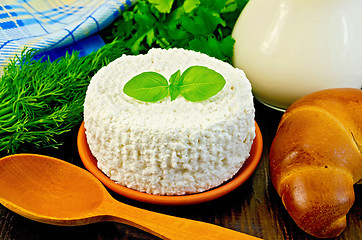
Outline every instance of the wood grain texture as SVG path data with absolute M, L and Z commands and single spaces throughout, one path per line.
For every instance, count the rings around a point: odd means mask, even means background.
M 279 197 L 270 181 L 269 174 L 269 149 L 282 113 L 270 109 L 255 101 L 256 109 L 256 120 L 263 134 L 264 146 L 262 158 L 255 172 L 244 184 L 232 192 L 217 200 L 201 204 L 189 206 L 158 206 L 136 202 L 115 194 L 111 192 L 112 196 L 121 201 L 128 204 L 150 210 L 171 215 L 212 223 L 269 240 L 281 239 L 292 240 L 314 240 L 315 238 L 303 232 L 293 221 L 283 206 Z M 77 240 L 81 239 L 92 240 L 137 240 L 142 239 L 153 240 L 160 239 L 138 229 L 123 224 L 108 222 L 97 223 L 85 226 L 69 227 L 54 226 L 31 221 L 12 212 L 0 205 L 0 240 L 33 240 L 64 239 Z M 361 238 L 362 230 L 362 190 L 361 185 L 356 185 L 355 190 L 356 201 L 347 217 L 347 228 L 337 240 L 353 240 Z M 38 153 L 60 158 L 79 166 L 83 167 L 78 155 L 76 144 L 77 129 L 67 138 L 65 146 L 58 150 L 45 150 Z
M 49 156 L 30 154 L 19 154 L 8 156 L 0 159 L 0 202 L 9 209 L 27 218 L 43 223 L 62 226 L 79 226 L 106 221 L 126 224 L 140 229 L 165 239 L 175 240 L 204 239 L 214 240 L 223 239 L 257 240 L 258 238 L 224 227 L 199 221 L 162 214 L 125 204 L 112 198 L 100 181 L 87 171 L 67 162 Z

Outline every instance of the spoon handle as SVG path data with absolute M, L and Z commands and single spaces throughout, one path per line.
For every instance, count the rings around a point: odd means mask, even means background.
M 226 239 L 261 240 L 259 238 L 222 227 L 216 225 L 198 221 L 162 214 L 134 207 L 116 201 L 112 201 L 106 206 L 108 214 L 103 220 L 117 222 L 129 225 L 137 228 L 152 234 L 163 239 L 178 240 L 185 239 L 183 240 L 198 239 Z

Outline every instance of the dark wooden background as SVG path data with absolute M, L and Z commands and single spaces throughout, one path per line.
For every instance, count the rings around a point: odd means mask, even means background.
M 141 203 L 128 199 L 110 192 L 118 200 L 139 207 L 171 215 L 202 221 L 219 225 L 269 240 L 282 239 L 315 239 L 298 228 L 284 208 L 279 197 L 273 187 L 269 179 L 268 160 L 269 149 L 282 113 L 268 108 L 256 101 L 256 120 L 262 132 L 264 143 L 262 158 L 255 172 L 244 184 L 225 196 L 210 202 L 188 206 L 160 206 Z M 159 239 L 140 230 L 122 224 L 109 222 L 97 223 L 85 226 L 69 227 L 62 227 L 49 225 L 36 222 L 27 219 L 14 213 L 0 205 L 0 240 L 68 240 L 75 239 L 104 240 L 133 239 Z M 338 239 L 346 239 L 355 240 L 362 239 L 362 190 L 361 185 L 355 185 L 356 202 L 347 216 L 348 227 Z M 77 151 L 76 140 L 77 128 L 67 137 L 65 145 L 58 150 L 46 150 L 38 153 L 45 154 L 65 160 L 79 166 L 83 167 Z

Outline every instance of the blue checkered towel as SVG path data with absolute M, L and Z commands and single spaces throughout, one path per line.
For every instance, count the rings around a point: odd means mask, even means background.
M 14 55 L 20 53 L 25 46 L 42 50 L 48 50 L 68 46 L 72 44 L 86 42 L 86 46 L 92 47 L 92 43 L 99 44 L 100 39 L 92 35 L 111 23 L 125 8 L 131 5 L 134 0 L 0 0 L 0 68 L 6 65 L 9 59 L 13 59 Z M 90 41 L 84 41 L 90 36 Z

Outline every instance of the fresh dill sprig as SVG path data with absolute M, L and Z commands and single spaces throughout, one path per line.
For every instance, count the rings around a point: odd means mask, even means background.
M 4 69 L 4 73 L 0 80 L 0 153 L 12 154 L 34 148 L 57 147 L 61 144 L 59 136 L 71 131 L 72 129 L 80 124 L 83 118 L 83 105 L 87 87 L 92 76 L 103 66 L 107 64 L 123 54 L 123 48 L 119 40 L 114 40 L 95 52 L 85 57 L 79 57 L 76 51 L 52 62 L 48 59 L 42 60 L 34 60 L 35 50 L 29 49 L 24 49 L 21 54 L 12 60 Z

